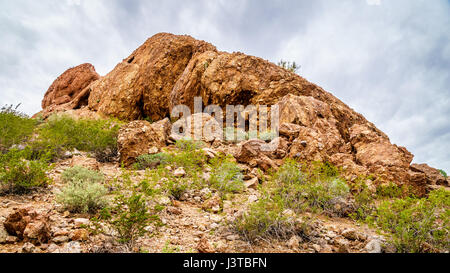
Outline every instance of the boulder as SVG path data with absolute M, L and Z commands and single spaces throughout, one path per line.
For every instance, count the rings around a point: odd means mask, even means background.
M 48 216 L 44 214 L 33 211 L 28 208 L 20 208 L 9 214 L 4 223 L 4 226 L 6 230 L 10 235 L 18 237 L 19 239 L 23 239 L 34 242 L 43 243 L 47 242 L 50 238 L 50 230 L 48 224 Z
M 141 155 L 152 153 L 154 153 L 154 148 L 159 148 L 165 147 L 171 128 L 171 122 L 167 119 L 165 119 L 156 123 L 152 124 L 146 121 L 133 121 L 122 127 L 119 131 L 118 140 L 118 144 L 120 156 L 120 159 L 127 167 L 134 163 L 136 158 Z
M 54 81 L 47 91 L 42 102 L 42 107 L 46 113 L 46 115 L 56 110 L 66 110 L 78 108 L 88 104 L 89 90 L 88 86 L 93 82 L 99 79 L 100 77 L 96 72 L 93 65 L 86 63 L 67 70 Z
M 216 119 L 208 114 L 202 113 L 198 113 L 182 119 L 174 123 L 173 127 L 175 131 L 171 133 L 170 138 L 174 140 L 189 139 L 211 143 L 217 139 L 222 140 L 223 138 L 223 132 L 222 125 L 218 123 Z M 178 132 L 175 128 L 183 128 L 183 132 Z M 190 132 L 190 134 L 187 133 Z
M 272 160 L 277 149 L 276 143 L 267 144 L 264 140 L 253 139 L 247 141 L 240 144 L 239 145 L 240 148 L 235 155 L 237 161 L 241 163 L 245 163 L 253 167 L 259 167 L 263 170 L 266 171 L 270 169 L 275 169 L 279 166 Z
M 412 164 L 410 167 L 411 171 L 424 175 L 424 179 L 426 180 L 426 184 L 429 185 L 449 186 L 448 181 L 442 174 L 440 171 L 427 165 L 428 164 Z

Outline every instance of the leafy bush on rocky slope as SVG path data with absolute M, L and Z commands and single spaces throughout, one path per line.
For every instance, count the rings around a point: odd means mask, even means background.
M 28 117 L 24 114 L 17 111 L 17 107 L 13 109 L 13 106 L 5 106 L 0 109 L 0 152 L 4 152 L 12 146 L 16 144 L 20 144 L 30 138 L 37 123 L 37 121 Z
M 380 204 L 373 215 L 366 220 L 372 223 L 390 235 L 392 243 L 396 246 L 398 252 L 405 253 L 419 253 L 423 252 L 450 251 L 450 192 L 443 190 L 438 190 L 430 193 L 428 197 L 419 199 L 412 197 L 408 197 L 404 199 L 388 200 Z
M 13 149 L 4 154 L 0 154 L 0 194 L 25 194 L 36 188 L 47 186 L 49 180 L 47 177 L 46 173 L 50 168 L 47 158 L 43 157 L 36 160 L 32 159 L 32 152 L 28 147 L 21 151 Z
M 264 190 L 264 197 L 250 207 L 249 210 L 236 219 L 232 225 L 236 231 L 250 241 L 260 238 L 273 238 L 284 239 L 296 234 L 302 234 L 305 227 L 297 222 L 293 214 L 300 213 L 310 210 L 318 212 L 335 213 L 340 214 L 340 207 L 338 210 L 335 205 L 337 200 L 341 198 L 347 198 L 349 195 L 349 188 L 344 181 L 339 178 L 337 170 L 331 164 L 315 162 L 310 168 L 306 168 L 294 160 L 287 160 L 284 165 L 272 175 L 272 179 Z
M 293 160 L 287 160 L 285 164 L 278 170 L 273 177 L 276 189 L 276 194 L 278 194 L 284 202 L 286 207 L 294 210 L 300 212 L 306 209 L 316 209 L 331 213 L 339 213 L 340 208 L 335 206 L 340 199 L 345 199 L 349 197 L 349 186 L 338 176 L 338 172 L 334 167 L 327 163 L 322 164 L 316 163 L 309 169 L 305 169 L 302 165 Z
M 104 208 L 107 204 L 107 200 L 105 197 L 108 191 L 102 184 L 104 180 L 104 176 L 98 172 L 81 167 L 74 167 L 65 171 L 62 175 L 62 181 L 66 183 L 66 184 L 62 190 L 57 196 L 57 201 L 63 205 L 66 210 L 75 213 L 94 213 L 100 209 Z
M 107 162 L 112 160 L 116 157 L 118 152 L 117 143 L 117 137 L 120 126 L 120 122 L 113 120 L 97 120 L 81 119 L 77 120 L 69 116 L 63 115 L 54 115 L 44 124 L 39 128 L 38 132 L 39 136 L 33 144 L 34 149 L 41 150 L 49 149 L 55 157 L 61 155 L 63 151 L 77 149 L 81 151 L 92 152 L 99 162 Z

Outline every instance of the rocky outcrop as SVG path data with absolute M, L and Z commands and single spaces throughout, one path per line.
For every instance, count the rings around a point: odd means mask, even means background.
M 379 181 L 395 182 L 399 184 L 412 183 L 422 189 L 431 184 L 444 184 L 443 180 L 437 177 L 436 170 L 410 165 L 414 156 L 404 148 L 392 144 L 386 135 L 363 117 L 331 94 L 300 76 L 263 59 L 239 53 L 220 52 L 211 44 L 190 37 L 161 33 L 152 37 L 105 76 L 100 79 L 91 65 L 84 65 L 67 71 L 51 86 L 44 99 L 43 106 L 49 112 L 58 109 L 75 109 L 86 104 L 89 110 L 102 115 L 115 117 L 132 122 L 122 128 L 119 138 L 121 160 L 127 165 L 132 164 L 138 155 L 156 152 L 167 143 L 171 125 L 167 119 L 153 125 L 145 121 L 132 121 L 139 119 L 158 121 L 167 117 L 176 105 L 183 104 L 194 110 L 194 97 L 201 97 L 204 105 L 218 105 L 222 107 L 229 105 L 278 105 L 280 109 L 280 124 L 281 146 L 270 153 L 265 153 L 254 139 L 240 145 L 236 156 L 238 161 L 265 169 L 276 167 L 278 160 L 287 156 L 306 161 L 328 161 L 341 167 L 350 176 L 376 175 Z M 202 125 L 215 119 L 198 113 Z M 218 136 L 207 136 L 206 142 L 215 142 Z M 190 125 L 194 117 L 184 117 L 184 122 Z M 196 122 L 191 128 L 199 130 Z
M 450 186 L 449 182 L 448 184 L 448 179 L 444 177 L 440 171 L 427 165 L 428 164 L 412 164 L 410 168 L 413 172 L 423 175 L 425 177 L 427 186 L 428 185 L 439 186 Z
M 169 97 L 172 90 L 179 77 L 185 70 L 193 56 L 206 51 L 216 51 L 215 47 L 208 43 L 196 40 L 189 36 L 178 36 L 166 33 L 162 33 L 153 36 L 121 63 L 117 65 L 113 71 L 91 86 L 92 91 L 89 100 L 89 107 L 104 114 L 128 120 L 132 120 L 142 117 L 148 117 L 155 121 L 165 118 L 169 113 Z
M 42 102 L 42 107 L 46 113 L 48 113 L 63 110 L 75 109 L 88 104 L 89 89 L 86 88 L 93 82 L 99 79 L 100 77 L 96 72 L 93 65 L 86 63 L 70 69 L 66 71 L 54 81 L 47 91 Z
M 137 157 L 144 154 L 153 154 L 158 152 L 160 148 L 165 147 L 169 134 L 170 136 L 171 125 L 168 119 L 161 120 L 163 121 L 152 124 L 146 121 L 134 121 L 122 127 L 119 132 L 118 141 L 120 159 L 127 167 L 134 163 Z

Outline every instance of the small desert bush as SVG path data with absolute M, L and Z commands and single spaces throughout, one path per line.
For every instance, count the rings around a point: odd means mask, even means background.
M 279 66 L 285 69 L 294 73 L 297 73 L 300 68 L 301 67 L 297 65 L 296 62 L 292 62 L 281 60 L 278 62 L 278 66 Z
M 93 221 L 104 220 L 114 231 L 114 236 L 117 238 L 118 242 L 126 245 L 132 248 L 134 247 L 137 239 L 143 236 L 146 232 L 145 228 L 149 225 L 153 217 L 148 211 L 146 201 L 143 195 L 135 190 L 128 194 L 119 193 L 114 200 L 112 206 L 104 209 L 102 211 L 100 219 L 96 219 Z
M 339 199 L 344 199 L 349 196 L 350 190 L 345 181 L 338 177 L 338 172 L 328 164 L 324 163 L 316 166 L 309 171 L 305 173 L 301 171 L 302 166 L 297 162 L 293 160 L 287 160 L 287 162 L 275 173 L 273 177 L 276 188 L 276 193 L 284 200 L 286 207 L 299 212 L 309 208 L 315 210 L 321 210 L 330 213 L 338 213 L 335 209 L 335 201 Z
M 172 157 L 168 154 L 164 153 L 158 153 L 160 154 L 148 155 L 142 155 L 137 158 L 134 166 L 136 170 L 154 169 L 161 165 L 166 165 L 170 163 Z
M 445 178 L 449 178 L 448 177 L 447 173 L 443 170 L 439 170 L 439 171 Z
M 249 209 L 240 216 L 236 218 L 232 224 L 233 229 L 240 235 L 247 240 L 254 243 L 257 239 L 268 239 L 272 238 L 279 239 L 288 239 L 297 232 L 295 220 L 288 217 L 283 214 L 284 208 L 284 203 L 280 200 L 275 200 L 269 196 L 265 196 L 255 203 L 251 205 Z
M 30 118 L 24 114 L 17 111 L 17 107 L 13 109 L 13 106 L 5 106 L 0 109 L 0 152 L 4 152 L 8 150 L 13 145 L 22 143 L 28 140 L 32 134 L 34 129 L 37 124 L 36 120 Z
M 62 179 L 66 184 L 62 190 L 57 196 L 57 201 L 64 206 L 64 208 L 73 213 L 93 213 L 105 207 L 108 203 L 106 197 L 108 191 L 105 186 L 101 185 L 104 180 L 103 175 L 98 172 L 81 167 L 75 167 L 65 171 L 62 175 Z
M 359 177 L 353 184 L 352 191 L 355 202 L 354 201 L 355 211 L 349 216 L 357 221 L 365 221 L 367 217 L 373 213 L 375 209 L 375 202 L 374 204 L 376 194 L 370 190 L 366 182 L 368 179 L 364 177 Z
M 118 121 L 112 120 L 99 120 L 81 119 L 77 120 L 65 115 L 54 115 L 38 129 L 39 137 L 33 144 L 36 150 L 43 150 L 50 149 L 56 157 L 63 151 L 77 149 L 83 151 L 90 152 L 94 154 L 98 161 L 103 162 L 107 162 L 113 160 L 118 154 L 117 140 L 118 132 L 120 125 Z
M 91 183 L 102 183 L 104 180 L 104 175 L 96 171 L 92 170 L 79 166 L 75 166 L 64 171 L 61 176 L 63 182 L 67 183 L 81 181 L 85 181 Z
M 175 145 L 177 148 L 183 151 L 189 152 L 201 149 L 205 147 L 205 143 L 201 141 L 198 141 L 190 139 L 181 139 L 176 142 Z
M 373 216 L 367 220 L 374 224 L 384 231 L 390 233 L 391 241 L 396 247 L 398 252 L 405 253 L 437 252 L 450 250 L 450 227 L 449 223 L 450 211 L 450 193 L 445 190 L 438 190 L 430 193 L 428 197 L 420 199 L 412 197 L 390 201 L 384 201 L 377 209 Z
M 405 195 L 405 188 L 403 188 L 391 182 L 392 183 L 387 184 L 383 184 L 378 186 L 376 192 L 377 197 L 382 198 L 397 198 L 404 197 Z
M 51 167 L 48 162 L 47 158 L 43 156 L 37 160 L 32 160 L 32 152 L 28 147 L 23 150 L 19 150 L 13 149 L 4 154 L 0 154 L 0 194 L 25 194 L 39 187 L 46 187 L 49 181 L 46 173 Z
M 232 158 L 222 156 L 214 158 L 211 162 L 211 170 L 212 168 L 210 183 L 211 186 L 220 192 L 225 193 L 234 193 L 242 191 L 245 188 L 243 179 L 244 177 L 237 163 L 232 160 Z
M 177 141 L 176 145 L 180 151 L 172 154 L 169 160 L 169 164 L 176 168 L 180 168 L 180 167 L 184 168 L 188 175 L 194 175 L 198 174 L 206 163 L 207 159 L 204 151 L 200 150 L 201 145 L 200 142 L 188 140 L 184 140 L 180 141 Z

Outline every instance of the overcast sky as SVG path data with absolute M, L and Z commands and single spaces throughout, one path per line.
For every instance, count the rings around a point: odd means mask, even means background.
M 103 76 L 149 37 L 159 32 L 186 34 L 212 43 L 222 50 L 231 52 L 238 51 L 264 58 L 274 62 L 282 59 L 295 61 L 302 66 L 299 73 L 307 79 L 321 86 L 362 114 L 390 136 L 392 142 L 408 148 L 415 156 L 415 162 L 425 162 L 435 167 L 450 171 L 450 1 L 446 0 L 291 0 L 182 0 L 178 1 L 122 0 L 0 0 L 0 105 L 22 103 L 21 110 L 29 114 L 38 112 L 44 94 L 55 78 L 68 68 L 87 62 L 92 63 Z

